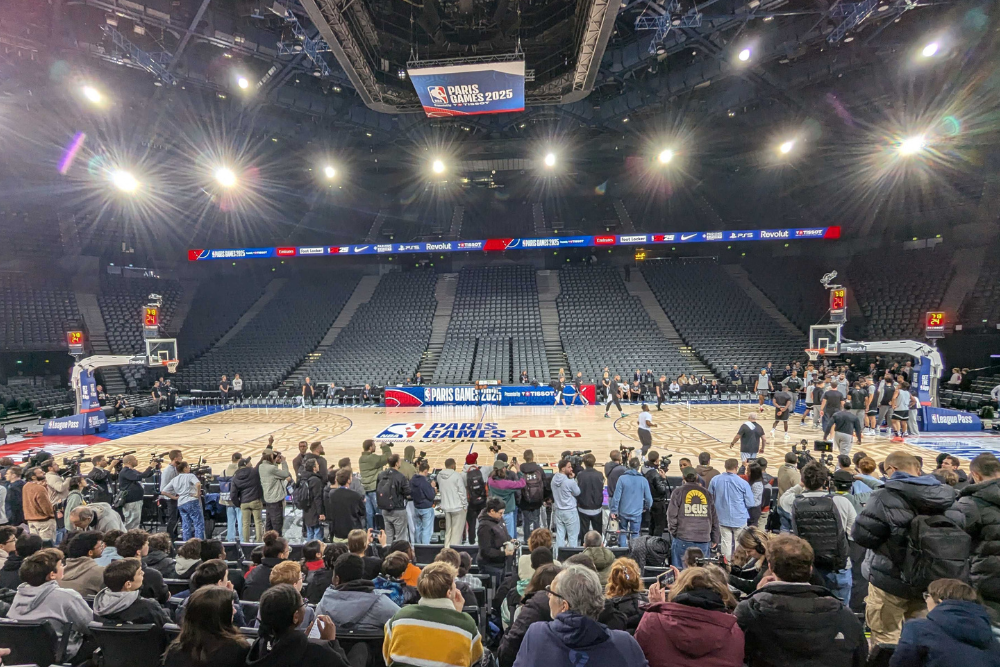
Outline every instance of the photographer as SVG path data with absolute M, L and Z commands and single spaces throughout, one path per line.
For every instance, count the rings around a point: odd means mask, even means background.
M 108 459 L 101 455 L 95 455 L 92 459 L 92 469 L 88 472 L 87 477 L 90 482 L 95 489 L 94 500 L 98 502 L 110 503 L 113 499 L 111 491 L 111 479 L 117 476 L 117 473 L 109 471 L 109 469 L 114 470 L 112 463 L 120 463 L 120 459 Z
M 669 486 L 666 480 L 667 472 L 664 466 L 669 466 L 669 459 L 665 459 L 661 464 L 658 452 L 654 450 L 649 452 L 647 459 L 647 467 L 644 476 L 647 481 L 652 500 L 649 509 L 649 536 L 660 537 L 667 529 L 667 503 L 669 499 Z
M 505 454 L 500 454 L 487 480 L 487 485 L 490 497 L 498 497 L 505 502 L 505 510 L 504 519 L 507 532 L 514 540 L 517 536 L 517 507 L 516 503 L 518 491 L 525 488 L 526 482 L 523 477 L 518 471 L 516 457 L 507 465 Z
M 266 512 L 265 527 L 266 531 L 274 530 L 280 535 L 282 531 L 284 519 L 284 503 L 287 493 L 287 482 L 291 477 L 287 463 L 281 453 L 266 448 L 262 453 L 261 458 L 256 468 L 258 473 L 262 490 L 264 506 Z
M 174 449 L 167 452 L 168 462 L 168 466 L 161 471 L 160 486 L 161 490 L 166 487 L 171 481 L 178 474 L 176 464 L 184 459 L 181 450 Z M 160 498 L 162 502 L 166 504 L 166 532 L 170 535 L 172 539 L 176 537 L 176 529 L 179 518 L 177 501 L 168 497 L 161 491 Z M 157 459 L 158 463 L 162 459 Z
M 41 464 L 41 468 L 45 471 L 45 481 L 48 488 L 50 502 L 55 506 L 64 504 L 69 494 L 71 480 L 69 476 L 63 477 L 60 473 L 59 466 L 54 458 L 46 461 Z
M 610 461 L 605 464 L 604 471 L 608 496 L 609 498 L 614 495 L 617 483 L 621 475 L 625 473 L 627 469 L 623 463 L 623 457 L 626 461 L 634 449 L 623 446 L 618 450 L 612 450 L 609 455 Z
M 141 473 L 137 471 L 138 459 L 131 454 L 124 457 L 122 461 L 123 467 L 119 475 L 119 487 L 114 506 L 122 508 L 125 521 L 126 530 L 130 530 L 138 527 L 141 520 L 144 492 L 142 480 L 151 478 L 160 467 L 160 462 L 155 463 L 155 467 L 149 466 Z
M 124 395 L 119 394 L 115 397 L 114 406 L 114 414 L 116 421 L 120 421 L 122 414 L 125 419 L 129 419 L 133 416 L 135 408 L 130 406 L 129 402 Z

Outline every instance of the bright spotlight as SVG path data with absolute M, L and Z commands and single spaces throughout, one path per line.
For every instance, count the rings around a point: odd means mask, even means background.
M 247 78 L 243 76 L 239 76 L 237 80 L 238 87 L 244 90 L 249 89 L 249 82 Z
M 795 140 L 789 140 L 780 144 L 779 148 L 780 154 L 786 154 L 790 153 L 793 149 L 795 145 Z
M 664 149 L 658 154 L 658 159 L 661 164 L 667 164 L 672 160 L 674 156 L 674 152 L 669 149 Z
M 432 164 L 432 169 L 434 173 L 439 174 L 444 173 L 445 169 L 445 165 L 443 161 L 439 159 L 435 159 Z
M 336 171 L 333 167 L 328 165 L 323 170 L 324 174 L 327 179 L 333 179 L 336 175 Z
M 744 48 L 739 52 L 738 56 L 739 60 L 745 62 L 749 60 L 751 55 L 751 52 L 749 48 Z
M 930 42 L 924 46 L 921 52 L 922 56 L 926 58 L 929 58 L 933 56 L 938 52 L 939 48 L 939 44 L 936 42 Z
M 85 98 L 90 102 L 94 104 L 101 104 L 103 101 L 103 95 L 95 88 L 91 86 L 83 86 L 82 91 Z
M 555 154 L 550 152 L 545 155 L 544 159 L 544 163 L 546 167 L 554 167 L 556 163 L 556 158 Z
M 908 156 L 913 155 L 921 151 L 926 145 L 924 135 L 918 135 L 906 138 L 900 142 L 898 149 L 899 154 L 902 156 Z
M 236 176 L 229 168 L 221 167 L 215 171 L 215 178 L 222 186 L 228 188 L 233 187 L 236 183 Z
M 126 171 L 120 170 L 114 170 L 111 175 L 111 180 L 115 187 L 124 192 L 134 192 L 138 187 L 138 182 L 133 175 Z

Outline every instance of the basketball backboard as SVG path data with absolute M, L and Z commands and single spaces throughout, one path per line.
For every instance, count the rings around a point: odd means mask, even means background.
M 145 339 L 147 363 L 149 367 L 166 367 L 169 362 L 174 362 L 178 360 L 177 342 L 176 339 L 157 338 Z
M 821 325 L 811 325 L 810 330 L 809 349 L 821 349 L 828 354 L 839 354 L 842 324 L 819 324 Z

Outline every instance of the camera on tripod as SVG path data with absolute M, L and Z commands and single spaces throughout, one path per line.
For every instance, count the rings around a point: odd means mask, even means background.
M 627 446 L 620 443 L 619 450 L 621 454 L 623 464 L 627 464 L 628 461 L 631 457 L 632 452 L 637 448 L 633 446 Z
M 70 477 L 80 475 L 80 465 L 83 463 L 92 463 L 92 457 L 85 457 L 82 450 L 73 457 L 63 457 L 63 466 L 58 473 L 61 477 Z
M 813 451 L 819 453 L 818 461 L 828 467 L 833 467 L 835 457 L 832 453 L 833 449 L 833 442 L 824 440 L 815 440 L 813 444 Z M 808 450 L 808 441 L 804 439 L 797 445 L 793 445 L 792 452 L 797 456 L 797 468 L 800 470 L 809 463 L 818 460 Z
M 591 450 L 574 450 L 569 453 L 568 459 L 572 465 L 575 470 L 583 465 L 582 459 L 584 455 L 591 453 Z
M 489 451 L 495 456 L 500 453 L 502 447 L 499 442 L 494 440 L 489 447 Z

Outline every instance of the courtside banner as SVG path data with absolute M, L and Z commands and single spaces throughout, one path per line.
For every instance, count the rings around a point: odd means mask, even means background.
M 558 236 L 539 238 L 497 238 L 481 240 L 362 244 L 329 246 L 223 249 L 188 249 L 188 260 L 195 261 L 221 259 L 230 260 L 260 258 L 290 258 L 328 256 L 413 254 L 417 253 L 488 252 L 503 252 L 509 250 L 543 250 L 579 247 L 649 246 L 688 243 L 781 241 L 802 240 L 835 240 L 841 237 L 841 226 L 811 228 L 700 232 L 685 232 L 582 236 Z
M 418 68 L 408 68 L 407 72 L 428 117 L 441 117 L 514 112 L 524 110 L 524 96 L 525 62 L 519 61 Z
M 553 405 L 556 400 L 556 392 L 551 386 L 513 385 L 502 385 L 478 389 L 473 386 L 433 386 L 385 387 L 385 402 L 387 407 L 413 407 L 429 405 Z M 582 398 L 593 404 L 596 399 L 596 386 L 591 384 L 582 386 Z M 572 400 L 575 392 L 571 385 L 567 385 L 564 394 L 564 400 L 568 402 Z M 583 404 L 583 399 L 576 399 L 579 404 Z

